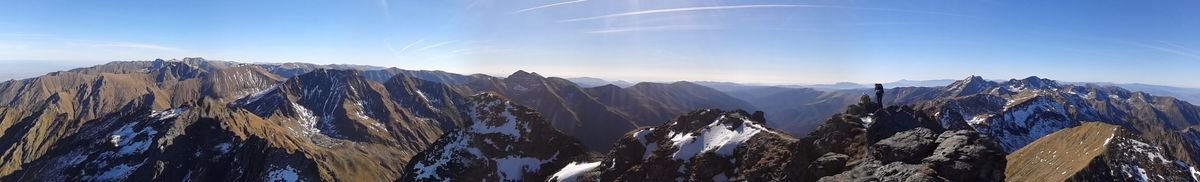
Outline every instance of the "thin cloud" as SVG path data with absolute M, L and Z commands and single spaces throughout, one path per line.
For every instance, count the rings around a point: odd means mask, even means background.
M 1200 59 L 1200 55 L 1187 51 L 1174 48 L 1169 48 L 1160 46 L 1144 44 L 1140 43 L 1132 43 L 1132 45 L 1145 48 L 1152 49 L 1177 55 L 1191 58 L 1196 59 Z M 1168 46 L 1172 46 L 1174 44 L 1167 44 Z M 1173 47 L 1181 48 L 1182 47 L 1174 46 Z
M 871 8 L 824 5 L 807 5 L 785 4 L 760 4 L 758 5 L 742 5 L 720 6 L 710 6 L 694 7 L 676 8 L 647 10 L 630 12 L 588 17 L 569 19 L 558 21 L 561 22 L 572 22 L 601 19 L 652 14 L 672 13 L 696 11 L 728 10 L 731 9 L 748 9 L 771 8 L 827 8 L 838 9 L 861 10 L 869 11 L 892 12 L 919 14 L 939 15 L 944 16 L 967 17 L 972 17 L 967 15 L 941 12 L 909 10 L 903 9 Z
M 1180 45 L 1169 42 L 1163 41 L 1156 41 L 1159 43 L 1163 45 L 1169 46 L 1174 48 L 1188 52 L 1194 52 L 1193 50 Z
M 420 39 L 418 40 L 413 42 L 405 46 L 398 51 L 396 51 L 397 53 L 395 54 L 399 54 L 404 52 L 414 46 L 423 42 L 424 40 L 425 39 Z M 390 47 L 390 42 L 389 45 Z
M 423 51 L 425 50 L 434 48 L 442 46 L 455 42 L 456 41 L 446 41 L 442 42 L 434 44 L 424 47 L 418 49 L 415 51 Z
M 690 30 L 709 30 L 722 29 L 722 26 L 710 25 L 668 25 L 664 26 L 647 26 L 625 27 L 614 28 L 599 30 L 589 31 L 585 33 L 597 34 L 620 33 L 634 32 L 653 31 L 667 31 Z
M 563 20 L 559 22 L 572 22 L 590 20 L 602 19 L 619 17 L 643 15 L 650 14 L 673 13 L 678 12 L 701 11 L 721 10 L 732 9 L 770 8 L 808 8 L 831 7 L 833 6 L 811 5 L 735 5 L 731 6 L 718 6 L 696 7 L 662 9 L 638 11 L 597 16 Z
M 530 8 L 514 11 L 509 14 L 517 14 L 535 10 L 546 8 L 563 5 L 571 4 L 576 3 L 584 2 L 587 0 L 575 0 L 571 1 L 561 2 L 556 3 L 548 4 Z
M 923 11 L 913 10 L 901 9 L 879 8 L 871 8 L 855 7 L 833 6 L 832 8 L 837 8 L 857 10 L 879 11 L 882 12 L 894 12 L 905 13 L 918 14 L 939 15 L 944 16 L 963 17 L 970 18 L 974 16 L 960 14 L 943 12 L 929 11 Z
M 113 48 L 136 49 L 164 51 L 181 51 L 182 49 L 167 46 L 151 44 L 130 42 L 108 41 L 77 39 L 65 38 L 47 34 L 25 33 L 6 33 L 5 36 L 26 37 L 36 39 L 41 41 L 56 42 L 60 42 L 66 45 L 73 46 L 78 46 L 96 48 Z
M 389 0 L 379 0 L 379 3 L 382 9 L 382 13 L 384 13 L 385 17 L 389 18 L 389 19 L 391 18 L 391 14 L 390 12 L 391 10 Z
M 65 44 L 70 45 L 89 47 L 98 48 L 115 48 L 138 49 L 154 50 L 163 51 L 178 51 L 182 49 L 172 47 L 157 45 L 140 43 L 124 42 L 97 41 L 93 40 L 70 40 Z
M 51 37 L 54 35 L 46 34 L 27 33 L 5 33 L 7 34 L 2 34 L 6 36 L 21 37 Z

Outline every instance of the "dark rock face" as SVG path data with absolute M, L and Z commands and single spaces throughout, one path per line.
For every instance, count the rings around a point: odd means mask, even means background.
M 934 134 L 929 129 L 923 128 L 916 128 L 914 129 L 897 133 L 890 137 L 875 143 L 870 150 L 871 157 L 885 163 L 889 163 L 897 161 L 912 163 L 918 161 L 925 156 L 929 156 L 934 149 Z
M 875 180 L 888 181 L 1004 181 L 1004 154 L 995 143 L 973 131 L 963 130 L 944 132 L 934 139 L 928 129 L 919 128 L 912 130 L 898 133 L 892 137 L 876 143 L 871 151 L 872 155 L 849 170 L 839 174 L 822 178 L 821 181 L 871 181 Z M 897 146 L 897 141 L 904 141 L 911 142 Z
M 844 113 L 835 115 L 806 137 L 797 139 L 762 126 L 763 122 L 751 120 L 756 115 L 740 111 L 701 110 L 678 117 L 660 126 L 642 128 L 628 133 L 602 158 L 593 160 L 593 167 L 560 177 L 550 177 L 552 181 L 819 181 L 1003 181 L 1005 158 L 998 144 L 991 139 L 971 130 L 957 130 L 945 131 L 937 120 L 909 107 L 894 106 L 868 113 L 861 108 L 871 105 L 853 105 Z M 872 142 L 868 136 L 879 136 L 878 141 Z
M 930 164 L 934 170 L 941 174 L 954 174 L 952 175 L 945 175 L 946 179 L 953 181 L 987 181 L 995 179 L 1003 179 L 1004 175 L 1005 165 L 1001 162 L 1005 161 L 1005 152 L 998 150 L 999 146 L 989 138 L 977 132 L 966 130 L 957 130 L 944 132 L 940 134 L 935 142 L 939 144 L 929 157 L 925 158 L 922 162 Z
M 962 115 L 958 112 L 953 110 L 946 110 L 939 113 L 939 119 L 941 126 L 945 127 L 945 129 L 950 130 L 973 130 L 973 128 L 964 120 Z
M 907 106 L 898 107 L 894 106 L 872 113 L 868 118 L 874 118 L 867 128 L 868 143 L 874 143 L 884 139 L 890 137 L 899 132 L 910 130 L 915 128 L 922 127 L 930 130 L 934 133 L 939 133 L 944 130 L 940 123 L 933 119 L 923 112 L 916 111 Z
M 835 172 L 844 171 L 847 163 L 851 157 L 844 154 L 835 153 L 831 153 L 827 153 L 818 158 L 812 163 L 808 167 L 812 172 L 820 174 L 832 174 Z
M 866 117 L 874 120 L 867 129 L 866 136 L 883 137 L 876 142 L 867 139 L 871 146 L 864 157 L 855 159 L 856 163 L 849 164 L 848 170 L 835 175 L 823 177 L 819 181 L 1004 181 L 1004 153 L 995 141 L 972 130 L 958 130 L 942 131 L 941 124 L 935 120 L 927 117 L 925 113 L 906 107 L 890 107 Z

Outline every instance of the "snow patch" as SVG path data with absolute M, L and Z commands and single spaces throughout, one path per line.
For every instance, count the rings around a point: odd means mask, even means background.
M 711 178 L 713 182 L 714 181 L 720 182 L 723 181 L 729 181 L 728 177 L 724 174 L 726 173 L 722 173 L 717 175 Z
M 503 134 L 511 136 L 519 136 L 519 132 L 516 126 L 515 118 L 509 118 L 509 120 L 503 124 L 499 126 L 489 126 L 481 122 L 474 122 L 471 127 L 471 131 L 476 133 L 483 134 L 487 134 L 496 133 Z
M 1134 153 L 1140 154 L 1144 154 L 1148 159 L 1152 160 L 1156 159 L 1160 162 L 1165 164 L 1171 162 L 1171 160 L 1167 160 L 1162 154 L 1158 152 L 1158 148 L 1143 142 L 1137 140 L 1125 138 L 1123 139 L 1129 143 L 1118 144 L 1123 147 L 1127 146 L 1133 149 Z
M 1190 173 L 1194 181 L 1200 181 L 1200 171 L 1197 171 L 1195 167 L 1190 166 L 1189 169 L 1189 175 Z
M 426 179 L 436 177 L 438 169 L 443 167 L 452 160 L 455 159 L 454 152 L 462 149 L 467 148 L 467 144 L 466 137 L 456 133 L 449 133 L 447 137 L 453 137 L 455 140 L 446 144 L 440 149 L 440 153 L 436 155 L 427 156 L 425 161 L 434 161 L 430 164 L 419 162 L 413 165 L 416 170 L 415 174 L 415 179 Z
M 973 117 L 970 121 L 969 119 L 967 122 L 967 123 L 973 126 L 981 124 L 986 122 L 986 120 L 991 116 L 989 115 L 981 115 Z
M 572 162 L 554 174 L 548 179 L 552 180 L 556 180 L 562 182 L 570 182 L 577 181 L 580 176 L 584 173 L 590 171 L 600 165 L 600 162 L 581 163 L 577 162 Z
M 874 117 L 872 116 L 868 116 L 866 117 L 862 117 L 860 118 L 862 122 L 864 127 L 869 127 L 874 121 Z
M 540 166 L 551 161 L 528 157 L 507 157 L 505 158 L 495 159 L 496 163 L 497 172 L 500 176 L 500 180 L 523 180 L 523 175 L 527 172 L 535 172 L 539 171 Z
M 634 136 L 641 144 L 646 145 L 648 141 L 647 142 L 646 135 L 647 135 L 651 133 L 656 129 L 654 128 L 648 128 L 646 129 L 640 130 L 634 133 Z
M 279 181 L 294 182 L 299 181 L 299 174 L 295 169 L 290 166 L 286 166 L 283 168 L 277 169 L 270 171 L 267 175 L 267 181 Z
M 110 134 L 110 140 L 114 138 L 120 141 L 113 146 L 119 146 L 116 157 L 133 155 L 135 153 L 141 153 L 148 149 L 154 138 L 159 132 L 152 127 L 148 126 L 145 126 L 135 131 L 136 122 L 131 122 L 124 125 L 116 131 Z
M 173 108 L 168 110 L 160 111 L 154 111 L 148 116 L 150 117 L 159 120 L 163 120 L 170 119 L 176 117 L 181 113 L 187 109 L 181 108 Z
M 505 119 L 503 124 L 499 126 L 490 126 L 485 123 L 488 114 L 479 113 L 478 109 L 486 109 L 495 107 L 497 103 L 493 102 L 482 106 L 477 106 L 470 111 L 469 112 L 472 117 L 478 119 L 482 119 L 484 120 L 474 121 L 469 130 L 474 133 L 485 134 L 491 134 L 496 133 L 510 136 L 515 138 L 520 136 L 521 131 L 517 128 L 518 121 L 516 117 L 510 113 L 516 109 L 507 101 L 503 103 L 503 108 L 501 113 L 498 113 L 500 117 Z M 529 129 L 526 125 L 525 130 Z
M 307 136 L 315 133 L 319 133 L 320 129 L 316 128 L 315 126 L 317 122 L 317 117 L 311 111 L 304 107 L 296 103 L 292 103 L 293 108 L 298 114 L 299 123 L 300 127 L 302 133 Z
M 221 143 L 215 146 L 214 147 L 215 150 L 222 153 L 228 153 L 231 151 L 232 145 L 229 143 Z
M 137 169 L 141 165 L 132 166 L 123 164 L 121 165 L 115 166 L 111 168 L 97 176 L 93 176 L 90 180 L 95 181 L 119 181 L 125 178 L 133 172 L 133 170 Z
M 1148 181 L 1149 177 L 1146 174 L 1146 170 L 1138 166 L 1133 166 L 1137 169 L 1136 170 L 1138 177 L 1138 179 L 1136 180 L 1143 182 Z
M 658 143 L 652 143 L 650 144 L 645 146 L 644 149 L 645 147 L 644 153 L 642 157 L 642 160 L 644 160 L 648 159 L 650 155 L 652 155 L 654 151 L 658 150 L 659 146 L 658 147 Z
M 266 94 L 278 89 L 278 84 L 274 84 L 269 87 L 260 91 L 258 91 L 247 96 L 245 100 L 242 104 L 251 103 L 256 102 L 256 101 L 261 99 Z
M 727 117 L 721 116 L 712 123 L 708 125 L 696 135 L 689 133 L 685 133 L 673 134 L 670 139 L 677 150 L 672 156 L 675 160 L 686 160 L 691 158 L 700 153 L 714 151 L 719 155 L 728 156 L 732 155 L 735 148 L 749 139 L 756 134 L 766 129 L 763 127 L 741 118 L 735 118 L 739 123 L 732 123 L 721 122 Z

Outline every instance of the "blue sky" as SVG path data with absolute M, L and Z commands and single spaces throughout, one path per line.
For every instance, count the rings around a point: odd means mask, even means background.
M 792 84 L 938 79 L 960 79 L 972 74 L 991 79 L 1021 78 L 1032 75 L 1067 81 L 1135 82 L 1200 88 L 1200 38 L 1200 1 L 871 1 L 652 0 L 544 0 L 516 1 L 470 0 L 426 1 L 422 0 L 272 1 L 109 1 L 13 0 L 0 5 L 0 66 L 50 62 L 82 66 L 118 60 L 195 57 L 245 62 L 303 62 L 359 64 L 504 75 L 520 69 L 561 77 L 587 76 L 638 81 L 699 80 Z

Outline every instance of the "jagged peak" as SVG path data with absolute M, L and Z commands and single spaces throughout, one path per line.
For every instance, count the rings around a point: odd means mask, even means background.
M 725 111 L 718 109 L 702 109 L 685 114 L 674 119 L 670 122 L 666 123 L 663 127 L 670 128 L 674 131 L 681 132 L 693 132 L 720 124 L 726 125 L 739 126 L 744 123 L 754 124 L 761 128 L 765 128 L 765 120 L 761 111 L 756 112 L 752 114 L 743 110 Z
M 972 75 L 971 75 L 962 80 L 969 82 L 975 82 L 982 81 L 986 81 L 982 76 Z
M 501 95 L 491 92 L 483 92 L 470 96 L 467 100 L 472 103 L 480 103 L 498 101 L 504 102 L 508 100 L 508 99 Z
M 1026 78 L 1018 80 L 1019 79 L 1012 79 L 1004 84 L 1009 85 L 1014 88 L 1021 89 L 1047 89 L 1058 88 L 1059 84 L 1056 81 L 1035 76 L 1031 76 Z
M 186 62 L 202 62 L 209 61 L 201 57 L 186 57 L 181 60 L 181 61 Z
M 468 127 L 462 128 L 469 132 L 480 134 L 499 134 L 508 136 L 514 138 L 520 138 L 528 136 L 527 134 L 535 132 L 544 132 L 553 127 L 541 115 L 532 109 L 516 104 L 510 102 L 502 95 L 486 92 L 469 97 L 468 102 L 469 106 L 466 111 L 469 119 Z
M 644 160 L 651 155 L 657 154 L 675 161 L 686 161 L 710 153 L 722 156 L 733 156 L 734 150 L 759 134 L 767 134 L 785 136 L 769 128 L 761 121 L 754 120 L 761 114 L 750 114 L 743 110 L 727 111 L 716 109 L 703 109 L 684 114 L 662 125 L 654 127 L 648 127 L 636 130 L 631 135 L 627 134 L 626 137 L 634 137 L 641 145 L 650 146 L 674 146 L 663 148 L 650 148 L 642 155 Z M 655 150 L 664 150 L 666 151 L 650 152 Z
M 949 91 L 953 92 L 960 96 L 968 95 L 982 92 L 987 89 L 993 87 L 997 86 L 998 84 L 994 82 L 985 80 L 980 76 L 972 75 L 962 80 L 958 80 L 951 84 L 946 87 Z

